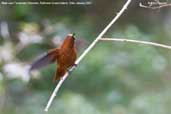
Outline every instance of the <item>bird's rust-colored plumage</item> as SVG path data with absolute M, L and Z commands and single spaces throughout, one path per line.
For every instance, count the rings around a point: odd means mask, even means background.
M 69 68 L 74 65 L 75 65 L 75 61 L 77 56 L 77 54 L 75 46 L 75 39 L 74 34 L 69 34 L 65 39 L 62 45 L 58 48 L 52 49 L 46 54 L 42 57 L 33 63 L 30 68 L 30 71 L 35 69 L 39 69 L 40 68 L 56 61 L 58 66 L 57 65 L 57 70 L 54 77 L 54 81 L 59 79 L 67 72 L 68 68 Z

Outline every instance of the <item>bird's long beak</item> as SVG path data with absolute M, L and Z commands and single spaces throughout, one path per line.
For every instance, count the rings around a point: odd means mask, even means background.
M 72 33 L 72 36 L 75 37 L 75 33 Z

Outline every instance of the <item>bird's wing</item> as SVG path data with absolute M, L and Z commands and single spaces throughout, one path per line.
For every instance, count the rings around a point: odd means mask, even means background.
M 36 69 L 39 69 L 48 65 L 55 62 L 58 58 L 59 56 L 59 51 L 61 51 L 57 48 L 51 50 L 50 51 L 37 59 L 36 61 L 32 63 L 30 68 L 29 71 L 29 72 Z

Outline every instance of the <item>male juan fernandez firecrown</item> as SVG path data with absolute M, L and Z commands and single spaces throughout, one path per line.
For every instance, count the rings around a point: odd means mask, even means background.
M 43 56 L 34 62 L 31 66 L 29 70 L 30 71 L 37 69 L 38 69 L 47 65 L 51 63 L 57 62 L 57 69 L 54 77 L 54 81 L 55 81 L 61 78 L 66 73 L 69 68 L 75 65 L 75 62 L 77 57 L 77 53 L 75 45 L 75 34 L 68 34 L 64 40 L 64 41 L 60 47 L 59 48 L 55 48 L 48 51 L 48 53 L 47 53 Z

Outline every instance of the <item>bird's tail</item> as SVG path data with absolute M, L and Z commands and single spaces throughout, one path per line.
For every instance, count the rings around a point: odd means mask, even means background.
M 55 75 L 53 81 L 55 81 L 59 79 L 63 76 L 64 76 L 65 72 L 66 74 L 66 69 L 64 68 L 58 67 Z

